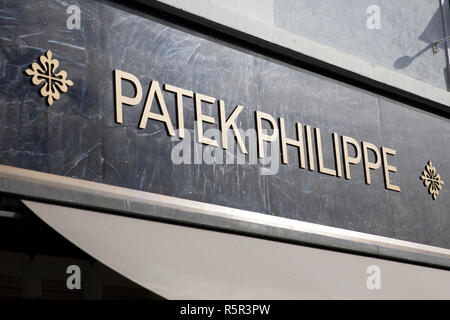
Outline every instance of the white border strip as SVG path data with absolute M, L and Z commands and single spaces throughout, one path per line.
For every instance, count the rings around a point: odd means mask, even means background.
M 266 24 L 258 20 L 245 16 L 221 6 L 209 0 L 157 0 L 156 2 L 162 3 L 191 14 L 249 35 L 253 37 L 267 41 L 284 48 L 294 51 L 311 58 L 322 61 L 326 63 L 389 86 L 396 89 L 413 94 L 442 105 L 449 106 L 450 112 L 450 92 L 421 81 L 401 74 L 387 68 L 376 65 L 365 60 L 339 51 L 333 48 L 308 39 L 282 29 L 275 26 Z M 150 2 L 147 0 L 139 0 L 142 2 Z
M 285 218 L 249 211 L 168 196 L 94 182 L 35 171 L 2 165 L 0 165 L 0 179 L 10 179 L 23 182 L 67 190 L 84 192 L 94 196 L 96 195 L 118 199 L 125 201 L 129 200 L 147 204 L 171 208 L 206 216 L 211 216 L 278 228 L 288 230 L 329 237 L 340 240 L 346 240 L 422 254 L 444 257 L 450 260 L 450 250 L 443 248 L 359 232 L 353 231 Z

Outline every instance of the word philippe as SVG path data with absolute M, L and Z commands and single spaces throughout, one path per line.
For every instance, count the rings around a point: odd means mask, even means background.
M 281 117 L 277 120 L 270 114 L 255 110 L 255 115 L 258 156 L 261 159 L 265 157 L 264 143 L 280 142 L 281 150 L 281 160 L 283 164 L 288 164 L 287 146 L 298 148 L 299 168 L 307 168 L 312 171 L 316 170 L 321 173 L 338 177 L 344 176 L 347 180 L 351 179 L 351 165 L 363 163 L 366 184 L 371 184 L 371 171 L 383 168 L 385 186 L 387 189 L 400 192 L 400 187 L 391 183 L 390 174 L 397 172 L 397 168 L 388 163 L 388 155 L 394 156 L 397 151 L 386 147 L 379 148 L 372 143 L 364 141 L 360 143 L 353 138 L 344 135 L 340 136 L 336 133 L 332 133 L 333 153 L 335 161 L 334 168 L 324 167 L 321 133 L 320 129 L 296 123 L 296 138 L 286 138 L 285 119 Z M 183 99 L 187 98 L 194 99 L 196 118 L 196 132 L 197 142 L 226 150 L 228 146 L 227 131 L 232 130 L 242 153 L 249 154 L 236 122 L 236 120 L 244 107 L 238 104 L 227 118 L 224 101 L 202 94 L 168 84 L 162 86 L 154 79 L 150 84 L 139 124 L 139 129 L 145 129 L 149 118 L 164 123 L 170 136 L 175 137 L 176 132 L 181 140 L 185 137 Z M 116 69 L 114 73 L 115 89 L 115 114 L 117 123 L 123 123 L 123 105 L 135 106 L 141 103 L 143 95 L 142 85 L 137 77 L 132 74 Z M 216 124 L 216 119 L 203 113 L 203 108 L 207 106 L 212 108 L 216 101 L 219 113 L 218 126 L 221 133 L 221 140 L 204 137 L 203 123 Z M 177 120 L 178 128 L 175 132 L 161 89 L 175 94 Z M 135 97 L 127 97 L 122 94 L 122 84 L 124 80 L 131 82 L 135 88 Z M 155 98 L 160 107 L 162 113 L 157 113 L 150 111 Z M 272 127 L 271 134 L 267 134 L 267 130 L 263 129 L 263 120 Z M 374 155 L 375 160 L 370 162 L 369 151 Z M 315 142 L 315 154 L 313 150 L 313 134 Z M 352 145 L 354 152 L 349 152 Z

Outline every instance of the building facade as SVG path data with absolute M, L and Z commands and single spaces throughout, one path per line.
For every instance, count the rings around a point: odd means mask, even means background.
M 450 176 L 449 73 L 449 4 L 447 0 L 355 1 L 264 0 L 228 1 L 205 0 L 115 1 L 22 1 L 3 2 L 0 18 L 1 63 L 0 156 L 1 227 L 4 235 L 0 270 L 2 297 L 29 297 L 213 299 L 333 299 L 450 298 L 450 201 L 446 183 Z

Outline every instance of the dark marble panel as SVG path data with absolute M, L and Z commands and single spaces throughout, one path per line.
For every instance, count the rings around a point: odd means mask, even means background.
M 94 46 L 98 33 L 95 29 L 96 4 L 91 2 L 79 3 L 83 13 L 82 28 L 78 30 L 67 30 L 66 25 L 66 4 L 52 1 L 9 1 L 2 4 L 0 21 L 1 67 L 0 99 L 2 108 L 1 125 L 2 134 L 1 145 L 2 163 L 64 175 L 90 179 L 97 181 L 102 181 L 101 132 L 100 134 L 101 109 L 96 91 L 98 87 L 96 76 L 90 72 L 97 64 L 97 53 Z M 35 86 L 31 85 L 30 78 L 23 72 L 47 50 L 51 50 L 60 63 L 60 67 L 68 71 L 69 77 L 75 84 L 55 105 L 48 107 Z
M 68 3 L 48 1 L 16 1 L 0 6 L 0 41 L 1 45 L 0 78 L 0 163 L 136 189 L 243 209 L 342 228 L 450 248 L 449 198 L 445 186 L 437 201 L 433 201 L 419 179 L 422 169 L 428 160 L 433 160 L 444 179 L 450 175 L 449 150 L 445 142 L 450 140 L 450 127 L 447 120 L 312 73 L 183 29 L 109 2 L 77 1 L 81 11 L 81 30 L 67 30 L 66 25 Z M 224 100 L 228 116 L 237 104 L 245 106 L 236 123 L 242 130 L 255 129 L 254 111 L 259 110 L 286 119 L 287 137 L 295 137 L 295 121 L 321 129 L 325 167 L 334 167 L 332 132 L 396 149 L 398 154 L 389 160 L 400 169 L 392 177 L 393 183 L 401 186 L 402 193 L 385 190 L 382 169 L 372 172 L 372 185 L 366 185 L 362 164 L 351 166 L 352 180 L 325 175 L 314 171 L 299 168 L 296 150 L 288 146 L 289 165 L 276 164 L 274 174 L 263 175 L 261 169 L 269 165 L 251 162 L 249 156 L 244 164 L 203 163 L 199 164 L 177 164 L 172 161 L 173 150 L 180 143 L 169 136 L 163 123 L 149 119 L 145 130 L 137 128 L 145 101 L 136 106 L 124 106 L 124 124 L 115 123 L 114 110 L 113 69 L 119 69 L 137 75 L 142 85 L 145 97 L 151 80 L 156 80 L 161 84 L 167 83 Z M 49 48 L 60 61 L 60 68 L 65 69 L 75 86 L 49 107 L 23 71 Z M 193 98 L 184 100 L 185 127 L 190 138 L 183 141 L 194 148 L 195 114 Z M 177 126 L 174 94 L 163 92 L 173 125 Z M 216 159 L 239 156 L 234 141 L 227 152 L 220 149 L 214 150 Z M 214 104 L 202 110 L 218 121 L 218 107 Z M 124 95 L 134 96 L 134 88 L 124 83 Z M 274 148 L 274 160 L 280 161 L 279 149 Z M 217 124 L 205 125 L 205 129 L 218 128 Z M 194 149 L 188 157 L 193 160 Z
M 431 159 L 445 183 L 448 183 L 450 164 L 450 128 L 448 120 L 425 112 L 418 111 L 412 108 L 380 97 L 380 106 L 383 124 L 383 133 L 386 143 L 397 146 L 396 162 L 401 163 L 399 167 L 398 183 L 404 186 L 400 194 L 389 193 L 388 204 L 391 208 L 394 218 L 394 226 L 395 237 L 401 239 L 409 239 L 413 238 L 422 243 L 433 243 L 437 240 L 443 247 L 450 247 L 450 240 L 447 235 L 450 231 L 450 198 L 447 190 L 448 186 L 444 184 L 443 189 L 436 201 L 431 201 L 430 196 L 425 190 L 423 183 L 419 178 L 427 162 Z

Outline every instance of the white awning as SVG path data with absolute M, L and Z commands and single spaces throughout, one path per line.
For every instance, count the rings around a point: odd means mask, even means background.
M 79 209 L 30 201 L 22 201 L 37 215 L 58 232 L 94 258 L 133 281 L 166 298 L 173 299 L 439 299 L 450 299 L 450 272 L 443 270 L 374 258 L 233 234 Z M 379 277 L 380 289 L 373 288 Z

